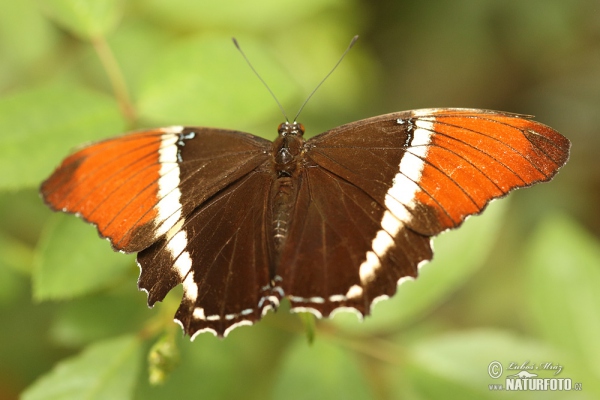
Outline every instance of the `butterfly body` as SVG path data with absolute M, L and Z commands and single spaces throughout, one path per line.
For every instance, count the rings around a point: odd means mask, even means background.
M 274 241 L 272 245 L 271 270 L 274 271 L 287 236 L 290 220 L 297 195 L 298 179 L 301 169 L 305 167 L 304 152 L 305 141 L 303 137 L 304 129 L 300 124 L 281 123 L 278 129 L 278 137 L 273 143 L 271 152 L 272 160 L 272 172 L 274 180 L 271 190 L 271 197 L 270 209 L 272 213 L 273 237 Z
M 468 215 L 480 213 L 491 199 L 506 195 L 512 189 L 551 179 L 568 158 L 570 142 L 552 129 L 521 115 L 474 109 L 429 109 L 392 113 L 340 126 L 305 141 L 303 126 L 294 122 L 281 124 L 274 143 L 243 132 L 199 127 L 172 127 L 139 132 L 93 144 L 67 157 L 41 188 L 42 196 L 53 209 L 76 213 L 97 226 L 101 236 L 108 238 L 116 251 L 137 252 L 141 271 L 138 286 L 147 292 L 150 306 L 161 299 L 176 285 L 183 284 L 184 296 L 175 318 L 190 336 L 207 330 L 222 337 L 238 326 L 252 324 L 287 297 L 294 311 L 309 311 L 322 318 L 341 308 L 367 315 L 374 300 L 394 295 L 398 282 L 418 275 L 418 267 L 432 257 L 430 238 L 442 231 L 459 226 Z

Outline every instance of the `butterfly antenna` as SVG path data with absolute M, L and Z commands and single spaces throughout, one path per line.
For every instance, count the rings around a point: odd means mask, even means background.
M 255 69 L 245 54 L 242 50 L 237 41 L 236 38 L 232 38 L 234 44 L 245 60 L 251 69 L 267 89 L 279 107 L 287 123 L 289 120 L 286 114 L 284 109 L 273 92 L 267 84 Z
M 352 39 L 349 45 L 333 68 L 330 71 L 315 88 L 309 95 L 306 99 L 302 105 L 294 118 L 294 122 L 295 122 L 305 106 L 311 98 L 319 88 L 335 70 L 347 54 L 357 41 L 360 36 L 356 35 Z

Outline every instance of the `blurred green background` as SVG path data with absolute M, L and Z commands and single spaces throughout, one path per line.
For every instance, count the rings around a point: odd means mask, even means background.
M 263 0 L 245 1 L 151 0 L 0 0 L 0 399 L 100 399 L 206 398 L 293 399 L 567 398 L 600 399 L 600 169 L 597 162 L 600 151 L 600 2 L 596 0 L 487 0 L 423 1 Z M 283 308 L 254 326 L 238 328 L 224 341 L 204 333 L 191 343 L 171 320 L 182 294 L 177 289 L 152 310 L 146 308 L 146 295 L 135 288 L 138 272 L 133 256 L 115 254 L 90 226 L 71 216 L 52 214 L 38 197 L 37 186 L 75 145 L 135 129 L 175 124 L 225 127 L 274 138 L 282 117 L 276 105 L 234 48 L 230 40 L 233 35 L 292 116 L 306 96 L 327 73 L 356 33 L 362 38 L 307 106 L 300 119 L 311 135 L 348 122 L 389 112 L 426 107 L 467 107 L 496 109 L 528 114 L 560 131 L 573 142 L 571 159 L 552 183 L 520 191 L 490 206 L 483 216 L 469 219 L 462 228 L 435 240 L 436 260 L 423 268 L 419 280 L 403 284 L 394 298 L 378 304 L 363 324 L 347 313 L 315 324 L 313 345 L 306 340 L 311 324 Z M 487 368 L 493 360 L 507 368 L 511 362 L 562 365 L 560 374 L 538 369 L 539 377 L 569 378 L 582 385 L 581 391 L 512 393 L 489 390 L 489 384 L 504 383 L 504 376 L 520 372 L 505 370 L 501 379 L 491 379 Z

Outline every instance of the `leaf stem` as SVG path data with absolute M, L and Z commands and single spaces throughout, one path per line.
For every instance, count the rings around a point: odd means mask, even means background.
M 136 113 L 130 98 L 125 80 L 123 74 L 115 57 L 106 40 L 103 36 L 99 36 L 92 39 L 91 41 L 98 56 L 106 72 L 111 84 L 113 91 L 123 115 L 130 125 L 133 126 L 136 120 Z

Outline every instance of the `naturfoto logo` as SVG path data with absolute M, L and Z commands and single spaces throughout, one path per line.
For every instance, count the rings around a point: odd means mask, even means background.
M 502 363 L 498 361 L 492 361 L 488 366 L 488 373 L 491 378 L 496 379 L 501 379 L 505 370 L 508 373 L 503 384 L 495 383 L 489 385 L 489 391 L 569 391 L 573 390 L 578 391 L 582 390 L 582 384 L 579 382 L 573 383 L 571 378 L 560 378 L 554 377 L 561 373 L 563 369 L 562 365 L 551 362 L 543 362 L 538 364 L 527 361 L 521 363 L 515 362 L 508 362 L 505 368 Z M 552 372 L 551 377 L 544 377 L 539 374 L 547 375 Z

